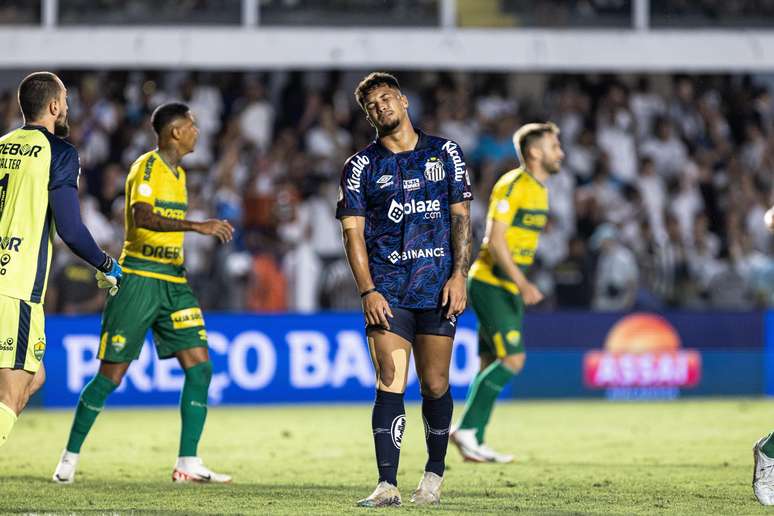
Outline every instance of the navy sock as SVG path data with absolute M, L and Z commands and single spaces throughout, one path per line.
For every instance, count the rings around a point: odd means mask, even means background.
M 372 426 L 379 477 L 379 482 L 386 481 L 397 487 L 397 474 L 401 444 L 403 437 L 406 423 L 403 394 L 394 393 L 377 390 L 372 415 Z
M 453 409 L 453 402 L 449 389 L 445 394 L 439 398 L 435 399 L 423 396 L 422 410 L 425 430 L 426 445 L 428 454 L 428 460 L 426 464 L 425 471 L 431 472 L 443 477 L 445 466 L 445 460 Z

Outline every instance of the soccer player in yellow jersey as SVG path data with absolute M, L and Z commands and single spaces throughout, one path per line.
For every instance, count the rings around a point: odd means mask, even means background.
M 232 240 L 233 227 L 226 221 L 212 219 L 201 222 L 186 220 L 187 201 L 186 174 L 179 164 L 183 157 L 194 150 L 198 135 L 194 116 L 185 104 L 169 103 L 158 107 L 152 115 L 152 125 L 158 137 L 158 148 L 141 156 L 133 163 L 126 182 L 125 242 L 120 260 L 125 275 L 119 293 L 109 300 L 103 313 L 101 336 L 98 357 L 101 361 L 98 373 L 82 390 L 67 444 L 53 476 L 55 482 L 68 483 L 73 481 L 82 444 L 110 393 L 118 387 L 131 362 L 139 357 L 146 333 L 150 327 L 158 356 L 162 359 L 176 357 L 184 370 L 185 378 L 180 403 L 182 424 L 178 458 L 172 476 L 174 482 L 230 482 L 230 476 L 210 471 L 197 456 L 197 448 L 207 414 L 207 395 L 212 372 L 203 317 L 197 301 L 187 283 L 183 266 L 183 232 L 190 231 L 216 236 L 222 243 Z
M 52 242 L 55 230 L 74 253 L 98 269 L 100 284 L 116 288 L 121 276 L 120 266 L 99 248 L 81 221 L 77 190 L 80 169 L 78 154 L 74 147 L 61 138 L 68 134 L 66 88 L 57 76 L 48 72 L 36 72 L 23 79 L 18 89 L 18 101 L 26 125 L 0 137 L 0 447 L 4 443 L 30 396 L 42 386 L 46 376 L 42 361 L 46 346 L 42 300 L 45 294 L 52 256 Z
M 550 176 L 559 172 L 564 155 L 558 138 L 559 130 L 553 123 L 532 123 L 520 127 L 514 136 L 514 145 L 522 166 L 506 173 L 496 182 L 490 197 L 485 234 L 478 258 L 471 267 L 468 281 L 469 299 L 478 319 L 480 370 L 470 386 L 462 416 L 450 438 L 460 451 L 464 459 L 475 462 L 511 462 L 514 457 L 496 452 L 484 444 L 484 435 L 496 398 L 514 375 L 518 374 L 524 365 L 525 351 L 522 335 L 522 322 L 524 306 L 539 303 L 544 296 L 525 276 L 525 272 L 533 261 L 540 234 L 546 223 L 548 211 L 548 194 L 545 183 Z

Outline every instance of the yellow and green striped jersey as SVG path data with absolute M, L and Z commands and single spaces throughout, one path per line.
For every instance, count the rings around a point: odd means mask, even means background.
M 182 220 L 186 217 L 187 205 L 186 175 L 181 166 L 174 169 L 167 165 L 155 150 L 140 156 L 132 165 L 125 185 L 125 241 L 119 262 L 122 266 L 124 273 L 160 279 L 180 283 L 186 283 L 183 266 L 183 252 L 184 232 L 159 232 L 137 227 L 134 221 L 132 206 L 137 203 L 147 203 L 153 207 L 153 212 L 165 217 Z
M 49 191 L 64 185 L 76 187 L 80 169 L 78 153 L 72 145 L 39 126 L 26 125 L 0 137 L 0 294 L 34 303 L 40 303 L 45 295 L 51 261 L 55 225 L 49 202 Z
M 505 236 L 514 263 L 524 271 L 532 264 L 538 244 L 540 233 L 546 224 L 548 213 L 548 193 L 546 188 L 522 167 L 505 173 L 495 184 L 490 197 L 487 219 L 501 222 L 507 225 Z M 503 288 L 513 293 L 518 293 L 518 289 L 503 270 L 497 265 L 485 241 L 482 245 L 478 256 L 471 267 L 470 274 L 474 279 Z

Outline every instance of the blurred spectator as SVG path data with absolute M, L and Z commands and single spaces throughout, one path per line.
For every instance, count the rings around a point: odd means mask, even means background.
M 515 74 L 403 72 L 399 78 L 411 102 L 410 112 L 426 131 L 458 140 L 465 152 L 476 196 L 470 210 L 476 249 L 481 240 L 490 189 L 501 173 L 518 166 L 511 135 L 521 123 L 548 119 L 559 123 L 566 156 L 561 173 L 549 179 L 550 221 L 540 245 L 533 278 L 546 290 L 547 300 L 540 308 L 573 307 L 625 310 L 633 307 L 734 308 L 774 306 L 774 238 L 762 225 L 763 211 L 774 202 L 774 106 L 766 77 L 752 76 L 739 80 L 725 76 L 656 75 L 631 79 L 611 76 L 555 75 L 536 78 L 546 88 L 523 87 Z M 133 159 L 156 146 L 148 116 L 159 103 L 175 99 L 189 103 L 201 128 L 197 152 L 186 161 L 190 218 L 225 217 L 238 229 L 233 244 L 223 247 L 201 235 L 187 234 L 185 247 L 187 274 L 205 309 L 269 311 L 285 310 L 358 309 L 360 302 L 343 255 L 339 226 L 334 216 L 340 171 L 346 158 L 375 137 L 350 91 L 360 76 L 354 72 L 300 72 L 226 73 L 135 71 L 62 72 L 71 95 L 71 140 L 79 149 L 83 163 L 79 189 L 84 220 L 102 246 L 117 256 L 122 248 L 125 176 Z M 75 312 L 99 308 L 82 275 L 65 253 L 56 253 L 51 284 L 59 299 L 46 309 Z M 0 125 L 5 131 L 21 123 L 13 90 L 0 91 Z

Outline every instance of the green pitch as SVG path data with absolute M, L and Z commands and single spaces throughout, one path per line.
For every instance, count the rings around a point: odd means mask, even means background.
M 209 467 L 235 476 L 233 485 L 173 485 L 169 479 L 177 450 L 178 410 L 105 410 L 85 444 L 75 485 L 55 486 L 50 480 L 70 426 L 71 412 L 31 410 L 20 419 L 8 443 L 0 451 L 0 513 L 15 512 L 55 513 L 118 513 L 363 514 L 370 510 L 352 507 L 356 500 L 369 494 L 376 482 L 370 426 L 369 406 L 310 406 L 267 408 L 212 408 L 200 451 Z M 764 512 L 751 494 L 752 443 L 774 426 L 774 404 L 759 399 L 662 403 L 548 402 L 513 403 L 497 405 L 489 440 L 492 447 L 517 454 L 518 462 L 511 465 L 468 464 L 462 462 L 451 446 L 441 508 L 431 512 L 567 514 L 751 514 Z M 408 426 L 403 448 L 399 481 L 406 504 L 393 512 L 420 512 L 407 501 L 421 474 L 425 455 L 421 418 L 417 405 L 408 406 Z

